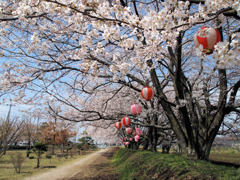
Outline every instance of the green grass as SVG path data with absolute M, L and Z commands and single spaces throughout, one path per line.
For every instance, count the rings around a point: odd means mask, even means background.
M 210 160 L 214 161 L 215 162 L 226 164 L 230 164 L 230 163 L 237 166 L 240 166 L 240 152 L 236 150 L 227 148 L 220 148 L 216 149 L 214 147 L 210 154 Z
M 121 175 L 121 179 L 139 179 L 137 180 L 146 179 L 144 180 L 151 179 L 205 179 L 203 180 L 212 179 L 240 179 L 240 168 L 229 167 L 220 165 L 216 165 L 209 162 L 204 161 L 200 161 L 193 158 L 186 157 L 182 155 L 170 154 L 154 153 L 147 151 L 136 150 L 126 149 L 119 149 L 114 158 L 114 162 L 115 162 Z
M 35 156 L 34 153 L 31 153 L 30 156 L 34 156 L 34 159 L 25 158 L 25 160 L 23 164 L 21 169 L 21 173 L 16 173 L 13 166 L 11 162 L 10 156 L 16 153 L 22 153 L 25 157 L 26 155 L 26 151 L 7 151 L 7 154 L 3 156 L 0 160 L 0 180 L 6 180 L 21 179 L 25 177 L 30 176 L 48 171 L 50 169 L 66 165 L 76 161 L 87 156 L 88 153 L 83 155 L 75 155 L 71 158 L 69 155 L 68 159 L 55 157 L 55 155 L 52 156 L 51 160 L 46 158 L 46 153 L 42 155 L 42 158 L 40 164 L 40 168 L 36 168 L 37 162 L 36 154 Z

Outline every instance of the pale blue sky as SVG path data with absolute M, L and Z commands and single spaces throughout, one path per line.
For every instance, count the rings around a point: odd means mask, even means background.
M 18 116 L 21 117 L 21 116 L 23 113 L 22 114 L 21 110 L 25 110 L 31 107 L 28 105 L 15 105 L 13 106 L 12 107 L 11 112 L 11 116 L 14 117 Z M 0 117 L 5 118 L 6 118 L 7 115 L 9 111 L 10 106 L 8 105 L 0 105 Z

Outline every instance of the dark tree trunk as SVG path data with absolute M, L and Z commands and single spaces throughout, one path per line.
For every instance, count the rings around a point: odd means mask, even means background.
M 169 154 L 170 148 L 169 142 L 163 142 L 162 145 L 162 153 L 167 154 Z
M 140 142 L 134 142 L 133 145 L 133 149 L 139 149 Z
M 55 152 L 55 145 L 56 137 L 55 130 L 55 126 L 54 127 L 54 132 L 52 144 L 52 155 L 56 154 L 55 153 L 54 150 Z M 55 124 L 56 126 L 56 123 L 57 119 L 55 117 Z
M 51 152 L 53 156 L 55 153 L 55 145 L 56 144 L 52 143 L 52 152 Z
M 157 128 L 153 127 L 151 127 L 150 141 L 149 142 L 150 150 L 153 152 L 157 152 L 157 139 L 158 141 L 157 134 Z
M 40 158 L 37 158 L 37 168 L 41 167 L 40 166 Z
M 147 150 L 149 145 L 149 140 L 146 138 L 144 138 L 143 143 L 143 150 Z

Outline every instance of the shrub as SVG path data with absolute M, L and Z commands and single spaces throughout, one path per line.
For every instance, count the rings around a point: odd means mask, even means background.
M 34 159 L 34 156 L 30 156 L 29 159 Z
M 11 161 L 13 165 L 16 172 L 16 173 L 20 173 L 21 172 L 21 168 L 23 163 L 25 159 L 25 158 L 22 153 L 18 153 L 14 155 L 9 156 L 11 157 Z
M 40 166 L 40 162 L 41 156 L 44 152 L 45 150 L 46 152 L 48 148 L 46 144 L 42 142 L 37 142 L 34 144 L 34 148 L 32 150 L 37 156 L 37 168 L 41 167 Z
M 46 155 L 46 158 L 49 159 L 50 159 L 50 164 L 51 162 L 51 160 L 52 156 L 50 155 Z
M 53 157 L 50 155 L 46 155 L 47 160 L 48 159 L 51 159 Z

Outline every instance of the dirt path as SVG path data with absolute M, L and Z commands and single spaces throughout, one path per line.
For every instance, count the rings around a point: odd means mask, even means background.
M 86 165 L 84 171 L 80 171 L 70 178 L 68 179 L 73 180 L 116 180 L 120 179 L 120 175 L 117 171 L 117 170 L 116 166 L 112 163 L 112 159 L 118 148 L 111 148 L 106 151 L 102 152 L 94 161 L 87 166 Z
M 98 179 L 112 179 L 113 176 L 116 176 L 117 180 L 118 173 L 117 175 L 116 171 L 113 166 L 112 168 L 111 162 L 111 158 L 116 151 L 116 149 L 114 148 L 107 148 L 91 154 L 85 158 L 78 161 L 72 164 L 57 168 L 45 173 L 42 173 L 38 175 L 26 178 L 24 179 L 27 180 L 66 180 L 70 179 L 73 180 L 88 179 L 88 180 L 97 178 Z M 105 173 L 105 169 L 101 169 L 105 166 L 109 170 Z M 102 176 L 103 178 L 100 177 Z

